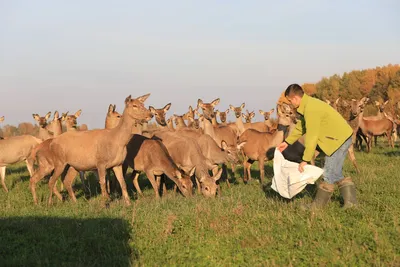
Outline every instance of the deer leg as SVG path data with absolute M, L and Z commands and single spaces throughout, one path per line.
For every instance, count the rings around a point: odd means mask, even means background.
M 71 167 L 69 167 L 69 168 L 63 182 L 66 189 L 67 190 L 70 197 L 73 202 L 76 202 L 77 200 L 72 188 L 72 185 L 78 172 L 75 168 Z
M 263 157 L 261 158 L 259 158 L 258 161 L 259 165 L 260 177 L 260 181 L 261 187 L 263 186 L 264 182 L 264 175 L 265 177 L 264 168 L 264 161 L 265 161 Z
M 65 166 L 66 165 L 57 165 L 59 166 L 55 166 L 54 172 L 49 181 L 49 195 L 48 204 L 49 206 L 52 205 L 52 201 L 53 191 L 57 196 L 58 197 L 62 199 L 62 198 L 55 187 L 56 182 L 64 170 Z M 57 191 L 57 193 L 55 192 Z
M 130 199 L 128 194 L 127 191 L 126 183 L 125 182 L 122 171 L 122 165 L 120 165 L 113 167 L 113 169 L 114 173 L 120 185 L 123 197 L 126 205 L 129 206 L 130 206 Z
M 354 149 L 353 144 L 351 144 L 348 150 L 348 153 L 349 157 L 357 172 L 358 173 L 360 173 L 360 171 L 357 164 L 354 152 Z
M 139 196 L 143 197 L 143 194 L 138 183 L 139 172 L 133 170 L 131 177 L 133 178 L 133 183 L 136 190 Z
M 160 197 L 159 193 L 159 189 L 155 180 L 155 177 L 152 171 L 145 171 L 146 173 L 146 175 L 152 185 L 153 188 L 155 192 L 156 199 L 159 199 Z
M 39 165 L 39 168 L 38 168 L 30 179 L 30 187 L 34 202 L 34 204 L 38 204 L 36 192 L 36 185 L 40 180 L 44 178 L 44 176 L 50 174 L 53 169 L 54 168 L 52 168 L 48 166 Z
M 198 177 L 195 177 L 197 188 L 198 194 L 201 194 L 200 182 L 199 181 L 197 178 Z
M 1 183 L 3 187 L 3 189 L 4 189 L 6 193 L 8 193 L 8 189 L 5 183 L 6 167 L 7 166 L 4 166 L 0 167 L 0 169 Z
M 32 177 L 34 169 L 33 168 L 33 163 L 27 159 L 26 158 L 26 163 L 27 169 L 30 175 L 30 177 Z
M 369 153 L 371 150 L 372 144 L 372 140 L 373 136 L 372 135 L 368 135 L 367 138 L 367 152 Z
M 222 167 L 226 183 L 228 187 L 229 189 L 230 187 L 230 183 L 228 177 L 228 173 L 226 164 L 222 164 Z
M 106 171 L 105 167 L 97 167 L 98 172 L 99 176 L 99 181 L 101 189 L 102 196 L 107 200 L 110 200 L 110 196 L 109 195 L 107 192 L 105 184 L 105 175 Z

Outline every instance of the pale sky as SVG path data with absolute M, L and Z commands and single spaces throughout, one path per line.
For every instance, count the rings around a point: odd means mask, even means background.
M 353 70 L 400 63 L 400 1 L 239 1 L 235 0 L 227 1 L 183 1 L 48 1 L 38 0 L 32 1 L 0 0 L 0 91 L 1 95 L 0 116 L 6 116 L 3 125 L 24 122 L 34 122 L 31 113 L 43 115 L 48 111 L 73 112 L 81 108 L 83 112 L 78 122 L 88 124 L 89 128 L 103 128 L 108 104 L 116 104 L 118 111 L 122 112 L 124 98 L 130 94 L 135 97 L 151 92 L 145 106 L 162 107 L 169 102 L 173 103 L 168 115 L 185 113 L 189 105 L 195 106 L 199 97 L 206 103 L 221 97 L 218 109 L 225 110 L 231 104 L 237 106 L 245 101 L 247 109 L 256 111 L 256 119 L 260 121 L 259 109 L 269 110 L 274 107 L 279 94 L 291 83 L 317 82 L 324 76 L 329 76 Z M 234 115 L 230 114 L 229 118 L 232 122 Z

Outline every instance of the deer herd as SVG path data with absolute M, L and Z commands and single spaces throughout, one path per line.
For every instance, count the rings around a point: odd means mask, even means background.
M 1 184 L 4 190 L 8 192 L 5 182 L 6 166 L 25 161 L 30 175 L 30 188 L 34 203 L 38 203 L 36 192 L 36 184 L 46 176 L 50 175 L 48 203 L 51 205 L 53 192 L 61 201 L 62 197 L 56 185 L 57 180 L 61 176 L 62 188 L 66 189 L 71 200 L 77 202 L 72 186 L 78 173 L 85 189 L 85 171 L 94 171 L 99 182 L 102 196 L 105 200 L 109 200 L 111 191 L 115 189 L 116 184 L 110 172 L 112 169 L 121 191 L 126 206 L 130 204 L 126 183 L 128 166 L 133 170 L 130 177 L 139 196 L 142 196 L 138 176 L 143 171 L 154 189 L 156 199 L 160 197 L 160 193 L 166 193 L 166 178 L 170 179 L 183 196 L 191 196 L 195 186 L 199 193 L 207 197 L 215 196 L 220 190 L 219 182 L 223 179 L 230 188 L 227 166 L 231 168 L 233 177 L 238 164 L 243 165 L 243 181 L 246 183 L 252 179 L 250 169 L 253 162 L 258 161 L 261 186 L 264 182 L 264 162 L 271 159 L 267 153 L 274 149 L 288 135 L 298 119 L 297 114 L 288 104 L 279 101 L 276 107 L 277 120 L 270 119 L 275 110 L 258 112 L 265 118 L 263 122 L 251 122 L 255 115 L 254 111 L 242 113 L 246 103 L 236 106 L 231 105 L 225 111 L 215 110 L 221 100 L 218 98 L 207 104 L 198 98 L 196 109 L 190 106 L 188 112 L 182 115 L 172 115 L 167 119 L 167 113 L 171 106 L 171 102 L 158 109 L 151 106 L 145 108 L 144 103 L 150 94 L 134 98 L 128 96 L 125 100 L 122 114 L 118 113 L 115 105 L 110 105 L 107 112 L 104 129 L 90 130 L 78 130 L 77 120 L 81 114 L 81 109 L 71 116 L 64 112 L 60 117 L 56 110 L 51 120 L 51 111 L 43 117 L 37 114 L 32 114 L 39 127 L 39 132 L 37 136 L 28 135 L 14 136 L 0 140 L 0 166 Z M 399 116 L 395 118 L 385 113 L 384 107 L 387 103 L 376 102 L 378 114 L 372 117 L 364 117 L 364 108 L 369 99 L 365 97 L 359 100 L 353 99 L 351 104 L 339 99 L 334 102 L 325 101 L 337 110 L 339 105 L 350 111 L 350 118 L 348 122 L 353 127 L 353 142 L 357 148 L 361 148 L 362 140 L 366 143 L 368 153 L 371 149 L 372 137 L 381 136 L 386 136 L 389 144 L 393 148 L 399 124 Z M 352 146 L 349 150 L 349 156 L 358 172 L 358 168 Z M 157 127 L 149 127 L 148 123 L 154 116 Z M 227 122 L 229 113 L 233 113 L 235 122 Z M 301 137 L 297 143 L 303 144 L 305 139 Z M 64 134 L 62 124 L 64 122 L 66 131 Z

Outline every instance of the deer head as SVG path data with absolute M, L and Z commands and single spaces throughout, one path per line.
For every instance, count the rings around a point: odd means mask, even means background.
M 264 120 L 267 121 L 268 121 L 275 110 L 276 109 L 271 109 L 270 111 L 266 112 L 262 111 L 264 110 L 259 110 L 259 113 L 264 116 Z
M 362 111 L 363 113 L 364 108 L 366 104 L 369 100 L 369 99 L 370 98 L 364 97 L 360 100 L 352 99 L 351 106 L 351 114 L 354 118 L 358 116 Z
M 197 173 L 196 176 L 200 182 L 200 186 L 201 192 L 205 197 L 214 197 L 216 194 L 217 189 L 218 185 L 216 183 L 220 178 L 222 173 L 222 169 L 220 169 L 216 175 L 212 176 L 211 177 L 208 173 L 204 173 L 199 176 L 201 177 L 197 177 Z
M 198 99 L 198 107 L 200 107 L 202 109 L 204 118 L 211 121 L 215 116 L 215 114 L 214 110 L 215 106 L 219 104 L 220 100 L 221 99 L 217 98 L 210 103 L 202 103 L 204 102 L 200 99 Z
M 244 118 L 246 123 L 251 123 L 252 118 L 256 115 L 255 114 L 254 111 L 250 112 L 247 109 L 245 114 L 242 114 L 243 119 Z
M 67 129 L 75 128 L 76 130 L 77 126 L 77 120 L 79 116 L 80 116 L 82 111 L 81 110 L 81 109 L 76 112 L 76 113 L 72 115 L 68 115 L 69 112 L 67 110 L 67 112 L 62 114 L 62 119 L 64 122 Z
M 222 123 L 226 123 L 227 118 L 227 114 L 228 114 L 230 109 L 225 110 L 227 111 L 218 111 L 217 109 L 216 114 L 220 119 L 220 120 Z
M 122 115 L 116 111 L 116 105 L 114 105 L 110 104 L 107 113 L 105 123 L 105 127 L 106 129 L 110 129 L 114 128 L 118 125 Z
M 190 121 L 192 120 L 190 119 L 194 119 L 196 114 L 198 114 L 198 107 L 195 109 L 192 108 L 192 106 L 189 106 L 189 111 L 183 115 L 183 119 Z
M 235 116 L 237 119 L 241 117 L 242 115 L 242 111 L 245 106 L 245 103 L 242 103 L 242 105 L 238 107 L 233 107 L 235 106 L 230 105 L 230 110 L 232 110 L 234 112 Z
M 39 127 L 44 128 L 48 125 L 48 119 L 50 118 L 51 114 L 51 112 L 49 112 L 43 117 L 42 117 L 37 114 L 32 114 L 33 118 L 38 122 Z
M 125 108 L 123 116 L 126 113 L 130 118 L 139 121 L 143 121 L 143 120 L 147 121 L 151 119 L 152 118 L 152 114 L 146 107 L 145 109 L 144 103 L 150 95 L 151 94 L 147 94 L 136 98 L 131 98 L 131 94 L 125 100 Z
M 162 126 L 166 126 L 167 125 L 166 120 L 166 114 L 169 109 L 170 109 L 171 105 L 171 103 L 169 103 L 164 106 L 165 107 L 158 109 L 153 108 L 155 107 L 150 106 L 149 108 L 150 112 L 154 115 L 157 123 Z
M 177 170 L 175 174 L 176 181 L 176 185 L 177 185 L 181 193 L 186 197 L 192 196 L 193 190 L 193 182 L 192 184 L 191 177 L 194 175 L 195 171 L 195 167 L 193 167 L 189 172 L 188 174 L 181 170 Z

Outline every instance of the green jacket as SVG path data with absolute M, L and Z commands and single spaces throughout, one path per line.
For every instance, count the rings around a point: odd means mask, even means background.
M 292 144 L 299 139 L 302 135 L 306 134 L 305 139 L 305 150 L 303 156 L 303 161 L 310 162 L 318 145 L 326 155 L 330 156 L 353 134 L 353 130 L 341 115 L 328 104 L 320 100 L 304 94 L 297 112 L 302 115 L 295 128 L 289 136 L 285 140 L 288 144 Z

